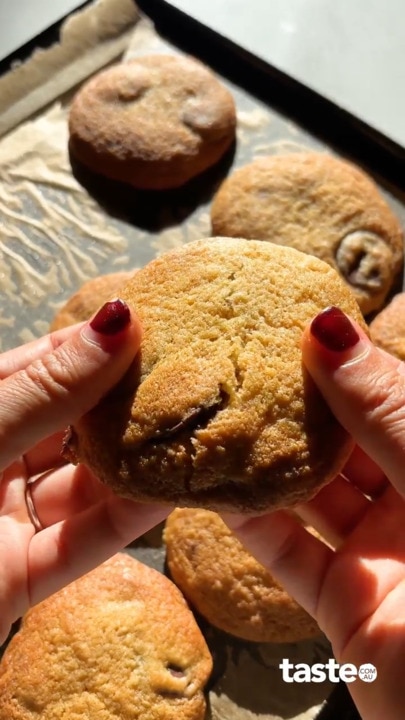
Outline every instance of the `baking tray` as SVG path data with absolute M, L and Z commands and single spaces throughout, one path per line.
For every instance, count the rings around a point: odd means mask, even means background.
M 71 91 L 0 140 L 0 321 L 3 350 L 44 333 L 59 306 L 88 278 L 115 270 L 137 268 L 170 248 L 210 235 L 209 205 L 220 182 L 230 171 L 264 155 L 315 150 L 346 156 L 364 167 L 375 178 L 392 209 L 405 226 L 405 203 L 400 180 L 400 159 L 377 144 L 360 128 L 329 106 L 315 114 L 312 97 L 302 95 L 302 90 L 264 69 L 207 30 L 178 15 L 166 3 L 149 0 L 145 7 L 155 24 L 145 15 L 137 22 L 123 59 L 153 52 L 191 52 L 213 68 L 234 96 L 238 114 L 237 143 L 218 166 L 178 191 L 159 193 L 141 192 L 98 178 L 70 162 L 67 150 L 67 116 Z M 323 635 L 314 641 L 280 645 L 242 642 L 216 630 L 198 618 L 214 658 L 214 671 L 209 692 L 209 716 L 214 720 L 258 720 L 282 719 L 313 720 L 332 691 L 337 692 L 331 683 L 285 685 L 281 680 L 278 664 L 284 656 L 295 662 L 326 662 L 332 651 Z M 159 527 L 127 550 L 148 564 L 164 572 L 164 554 Z
M 338 100 L 333 102 L 311 88 L 311 79 L 305 85 L 246 48 L 254 48 L 254 26 L 251 22 L 248 27 L 253 35 L 245 40 L 243 48 L 232 41 L 233 24 L 230 19 L 229 31 L 224 31 L 223 22 L 224 13 L 222 8 L 222 19 L 217 20 L 213 12 L 208 27 L 176 7 L 188 5 L 176 0 L 139 0 L 138 4 L 154 21 L 158 29 L 184 50 L 198 55 L 221 73 L 234 80 L 251 94 L 264 98 L 274 109 L 278 108 L 283 113 L 300 124 L 329 145 L 335 145 L 340 152 L 348 153 L 359 162 L 366 165 L 378 175 L 395 184 L 398 189 L 405 189 L 404 171 L 405 167 L 405 148 L 364 121 L 338 104 Z M 227 0 L 230 15 L 241 7 L 231 0 Z M 299 38 L 293 37 L 290 42 L 299 43 Z M 391 88 L 391 78 L 387 76 L 387 85 Z M 208 23 L 208 15 L 205 11 L 204 16 Z M 248 10 L 254 12 L 257 5 Z M 348 8 L 348 22 L 350 22 L 350 12 Z M 266 13 L 262 10 L 263 19 Z
M 196 22 L 184 27 L 177 21 L 168 21 L 165 12 L 155 13 L 158 17 L 157 31 L 145 17 L 136 24 L 125 58 L 152 52 L 176 52 L 191 51 L 214 69 L 234 95 L 238 111 L 237 145 L 217 167 L 178 191 L 162 193 L 141 192 L 92 176 L 81 168 L 74 167 L 74 178 L 67 152 L 67 112 L 72 93 L 67 93 L 56 103 L 0 140 L 0 303 L 1 351 L 44 333 L 56 310 L 85 280 L 99 274 L 143 265 L 158 254 L 185 242 L 210 235 L 209 209 L 212 197 L 219 183 L 228 172 L 260 156 L 308 149 L 342 154 L 354 160 L 374 176 L 392 208 L 405 226 L 405 209 L 403 190 L 394 180 L 397 166 L 393 167 L 386 156 L 377 175 L 372 166 L 380 156 L 381 146 L 359 157 L 366 140 L 362 133 L 343 132 L 342 119 L 324 124 L 322 137 L 280 107 L 285 96 L 267 74 L 263 74 L 226 44 L 221 51 L 210 32 L 205 38 L 204 27 L 195 32 Z M 346 142 L 340 148 L 336 142 L 338 132 Z M 294 89 L 292 85 L 288 102 L 293 105 Z M 307 103 L 296 100 L 297 107 L 305 108 Z M 332 137 L 326 142 L 325 127 Z M 171 8 L 163 2 L 159 7 Z M 176 45 L 171 37 L 175 31 Z M 319 125 L 319 113 L 314 118 Z

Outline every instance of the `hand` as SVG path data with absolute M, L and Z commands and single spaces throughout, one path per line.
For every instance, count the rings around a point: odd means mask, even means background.
M 282 511 L 258 518 L 225 518 L 240 539 L 317 621 L 331 642 L 338 664 L 351 663 L 357 667 L 371 662 L 377 669 L 377 679 L 371 685 L 358 679 L 347 684 L 363 720 L 402 720 L 405 712 L 405 685 L 403 679 L 405 658 L 405 365 L 372 345 L 362 330 L 338 310 L 330 309 L 317 316 L 303 338 L 303 356 L 305 364 L 337 418 L 355 439 L 357 446 L 342 474 L 321 490 L 313 500 L 295 509 L 299 515 L 322 534 L 335 550 L 310 535 L 289 513 Z
M 86 467 L 64 464 L 61 458 L 62 439 L 66 428 L 93 407 L 127 370 L 139 347 L 141 332 L 139 321 L 130 315 L 128 307 L 119 300 L 106 304 L 90 322 L 51 334 L 0 356 L 0 561 L 1 565 L 0 590 L 0 645 L 7 637 L 11 624 L 33 605 L 102 562 L 164 518 L 168 509 L 137 503 L 117 497 L 96 479 Z M 34 528 L 26 502 L 27 481 L 39 525 Z

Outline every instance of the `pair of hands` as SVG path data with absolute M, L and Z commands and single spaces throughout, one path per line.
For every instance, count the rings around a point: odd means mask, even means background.
M 318 622 L 330 640 L 338 663 L 374 664 L 379 675 L 372 685 L 356 681 L 348 686 L 364 720 L 402 720 L 405 706 L 405 690 L 401 674 L 405 663 L 405 469 L 405 365 L 374 347 L 358 327 L 359 341 L 347 351 L 329 351 L 306 328 L 302 346 L 304 362 L 339 421 L 358 443 L 343 473 L 318 493 L 313 500 L 298 508 L 298 513 L 336 548 L 335 552 L 304 530 L 287 512 L 280 511 L 258 518 L 231 517 L 226 519 L 244 544 Z M 49 335 L 0 356 L 0 470 L 2 474 L 0 485 L 0 643 L 7 636 L 11 623 L 33 605 L 111 556 L 166 517 L 169 509 L 118 498 L 83 466 L 60 465 L 61 439 L 66 427 L 87 412 L 123 376 L 140 344 L 141 330 L 138 320 L 128 313 L 127 322 L 113 326 L 93 321 Z M 41 476 L 30 488 L 43 531 L 36 533 L 28 515 L 25 494 L 27 480 Z

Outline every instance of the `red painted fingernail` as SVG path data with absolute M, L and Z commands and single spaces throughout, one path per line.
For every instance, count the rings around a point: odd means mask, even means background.
M 130 311 L 128 305 L 120 299 L 115 299 L 105 303 L 91 320 L 89 324 L 92 330 L 95 332 L 105 336 L 110 336 L 115 335 L 124 330 L 130 324 Z
M 360 337 L 350 320 L 339 308 L 333 306 L 327 308 L 316 316 L 311 324 L 310 330 L 315 339 L 329 351 L 339 352 L 343 352 L 352 348 L 359 342 Z

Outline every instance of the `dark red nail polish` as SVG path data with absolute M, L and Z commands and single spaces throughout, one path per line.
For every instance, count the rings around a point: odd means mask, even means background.
M 311 324 L 311 332 L 318 342 L 330 351 L 341 352 L 353 348 L 360 339 L 359 335 L 349 319 L 338 307 L 332 307 L 327 308 L 316 316 Z
M 109 336 L 116 335 L 127 327 L 130 322 L 130 312 L 129 308 L 125 302 L 119 299 L 115 299 L 104 304 L 89 323 L 92 330 L 105 336 Z

